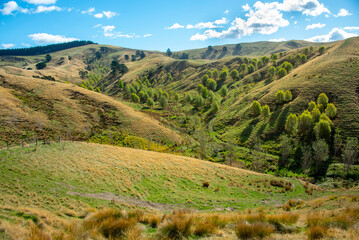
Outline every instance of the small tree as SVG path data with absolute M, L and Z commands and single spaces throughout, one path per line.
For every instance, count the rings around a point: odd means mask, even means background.
M 325 51 L 326 50 L 324 46 L 321 46 L 318 50 L 319 54 L 322 55 Z
M 317 123 L 319 121 L 321 114 L 320 110 L 316 107 L 315 106 L 311 113 L 312 117 L 313 123 Z
M 220 94 L 222 98 L 226 97 L 228 93 L 228 90 L 226 86 L 222 86 L 222 88 L 220 90 Z
M 286 69 L 282 68 L 279 68 L 277 72 L 278 78 L 281 78 L 287 75 L 287 73 Z
M 278 59 L 278 55 L 276 54 L 272 54 L 271 59 L 273 60 L 277 60 Z
M 325 93 L 321 93 L 318 97 L 317 102 L 317 104 L 321 104 L 322 105 L 324 109 L 326 109 L 328 104 L 328 98 Z
M 217 102 L 215 101 L 214 101 L 211 106 L 211 114 L 214 114 L 218 112 L 219 110 L 219 106 Z
M 317 139 L 324 139 L 328 141 L 330 139 L 331 135 L 331 127 L 329 122 L 325 120 L 319 120 L 319 121 L 314 128 L 314 131 L 316 135 Z
M 316 108 L 316 103 L 314 101 L 310 101 L 312 102 L 309 102 L 308 107 L 308 109 L 310 112 L 313 111 L 314 108 Z
M 259 60 L 257 63 L 257 68 L 260 69 L 264 66 L 264 65 L 262 61 L 263 60 Z
M 50 62 L 52 58 L 50 54 L 46 54 L 45 58 L 46 60 L 46 62 Z
M 333 118 L 337 115 L 337 109 L 333 103 L 329 103 L 327 106 L 327 107 L 325 111 L 326 115 L 330 118 L 332 119 Z
M 166 97 L 165 96 L 161 96 L 160 101 L 160 105 L 163 109 L 168 105 L 168 101 Z
M 303 170 L 305 174 L 309 174 L 310 169 L 313 164 L 313 159 L 312 148 L 308 146 L 306 146 L 302 148 L 301 165 Z
M 285 69 L 288 74 L 293 68 L 292 64 L 289 62 L 285 61 L 281 66 Z
M 168 48 L 166 52 L 166 55 L 169 57 L 171 57 L 172 53 L 170 49 Z
M 253 116 L 254 115 L 256 117 L 260 115 L 262 110 L 261 107 L 260 103 L 257 101 L 253 101 L 253 102 L 250 107 L 250 110 Z
M 207 155 L 208 149 L 209 143 L 208 145 L 209 139 L 209 137 L 205 128 L 203 127 L 201 128 L 196 130 L 196 134 L 197 140 L 199 144 L 198 145 L 198 150 L 201 159 L 205 159 Z
M 228 69 L 227 68 L 223 68 L 223 69 L 220 74 L 219 76 L 220 80 L 220 81 L 225 82 L 227 78 L 228 74 Z
M 233 69 L 230 73 L 231 78 L 235 81 L 239 79 L 239 72 L 235 69 Z
M 247 64 L 249 63 L 249 60 L 246 56 L 243 60 L 244 63 Z
M 217 87 L 217 85 L 216 81 L 210 78 L 209 78 L 206 83 L 207 88 L 211 90 L 215 91 Z
M 358 159 L 358 139 L 356 138 L 350 137 L 348 138 L 347 139 L 346 144 L 343 150 L 342 159 L 343 162 L 345 166 L 346 172 L 348 175 L 350 168 L 350 166 L 354 164 Z
M 301 62 L 303 63 L 307 62 L 307 55 L 306 54 L 302 54 L 301 57 Z
M 217 69 L 214 69 L 212 73 L 213 79 L 216 80 L 218 79 L 219 75 L 219 73 Z
M 96 92 L 101 93 L 101 91 L 99 87 L 96 87 L 95 90 Z
M 174 97 L 174 98 L 177 103 L 180 99 L 180 95 L 176 93 Z
M 119 79 L 117 84 L 118 88 L 123 89 L 124 87 L 124 82 L 120 79 Z
M 286 102 L 290 102 L 292 99 L 292 95 L 290 91 L 288 89 L 284 94 L 284 101 Z
M 271 80 L 272 79 L 273 79 L 276 73 L 276 68 L 274 66 L 270 66 L 268 69 L 268 74 Z
M 44 69 L 46 67 L 46 63 L 45 62 L 41 62 L 36 64 L 36 69 L 41 70 L 39 69 Z
M 193 103 L 196 108 L 199 108 L 203 106 L 204 104 L 204 100 L 202 96 L 198 95 L 194 98 Z
M 310 112 L 306 110 L 299 116 L 298 121 L 298 129 L 300 134 L 304 135 L 308 134 L 312 129 L 313 125 L 312 117 Z
M 154 104 L 154 100 L 153 102 L 152 98 L 148 98 L 146 103 L 149 108 L 153 108 Z
M 276 96 L 275 94 L 276 103 L 281 104 L 285 102 L 284 92 L 282 90 L 278 90 L 280 91 L 277 91 Z
M 281 157 L 279 163 L 279 167 L 282 168 L 287 166 L 289 162 L 288 163 L 288 158 L 290 155 L 292 151 L 292 147 L 290 141 L 290 140 L 286 135 L 282 135 L 284 136 L 281 136 Z
M 240 71 L 243 72 L 247 71 L 247 64 L 243 63 L 242 63 L 240 67 Z
M 289 134 L 293 134 L 297 130 L 298 124 L 298 119 L 296 115 L 292 113 L 288 115 L 286 122 L 285 129 Z
M 314 156 L 315 162 L 315 173 L 317 177 L 319 172 L 322 163 L 329 159 L 329 153 L 328 144 L 323 139 L 319 139 L 313 143 Z
M 209 78 L 210 77 L 206 74 L 204 74 L 201 79 L 202 84 L 205 85 L 206 85 L 207 81 Z
M 253 64 L 249 64 L 248 67 L 248 72 L 249 74 L 254 72 L 255 70 L 255 68 Z
M 270 114 L 270 109 L 268 105 L 264 105 L 262 108 L 262 114 L 261 112 L 262 115 L 265 119 L 269 117 L 271 113 Z
M 132 93 L 131 96 L 131 100 L 135 103 L 139 103 L 140 101 L 140 99 L 138 95 L 134 93 Z

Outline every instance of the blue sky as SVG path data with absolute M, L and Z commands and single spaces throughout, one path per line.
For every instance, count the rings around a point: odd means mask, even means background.
M 307 40 L 317 42 L 324 42 L 338 40 L 359 35 L 359 0 L 271 0 L 267 1 L 221 0 L 184 0 L 180 1 L 172 0 L 135 0 L 131 1 L 115 0 L 78 0 L 74 1 L 66 0 L 0 0 L 0 48 L 18 48 L 56 43 L 74 40 L 89 40 L 99 43 L 140 49 L 165 51 L 169 47 L 172 51 L 205 47 L 213 45 L 260 41 Z

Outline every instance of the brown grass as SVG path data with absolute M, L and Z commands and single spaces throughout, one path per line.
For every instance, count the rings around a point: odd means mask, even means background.
M 240 239 L 248 239 L 252 238 L 257 237 L 261 239 L 267 236 L 268 236 L 275 231 L 275 228 L 271 225 L 267 223 L 261 222 L 255 222 L 251 224 L 247 222 L 243 221 L 240 221 L 235 227 L 235 232 L 236 236 Z
M 328 229 L 327 227 L 319 226 L 311 226 L 307 231 L 306 233 L 308 237 L 309 240 L 312 240 L 324 238 L 327 234 L 328 233 Z
M 267 215 L 266 217 L 266 221 L 267 221 L 274 224 L 277 223 L 282 223 L 290 225 L 296 224 L 299 218 L 299 214 L 291 213 L 283 213 L 281 214 L 271 215 Z
M 178 211 L 173 214 L 167 217 L 165 222 L 159 227 L 159 232 L 158 237 L 162 239 L 169 239 L 174 240 L 186 238 L 192 234 L 192 228 L 193 222 L 194 220 L 192 215 L 181 211 Z

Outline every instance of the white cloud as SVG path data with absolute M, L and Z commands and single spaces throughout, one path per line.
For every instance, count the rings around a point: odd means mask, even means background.
M 145 38 L 152 36 L 154 34 L 147 34 L 143 35 L 144 39 Z
M 356 31 L 354 30 L 359 30 L 359 27 L 344 27 L 345 30 Z
M 213 23 L 220 25 L 225 24 L 228 22 L 226 18 L 224 17 L 222 17 L 222 19 L 217 20 Z
M 294 24 L 298 24 L 298 21 L 295 21 Z
M 24 1 L 31 4 L 42 5 L 44 5 L 55 4 L 57 0 L 22 0 Z
M 103 14 L 109 19 L 117 15 L 119 15 L 115 12 L 107 11 L 103 11 Z
M 242 6 L 243 10 L 245 11 L 249 11 L 250 10 L 250 6 L 248 4 L 247 2 L 247 4 Z
M 9 43 L 7 44 L 1 44 L 1 45 L 4 49 L 11 48 L 15 46 L 15 44 Z
M 273 42 L 283 42 L 287 40 L 284 38 L 280 38 L 278 39 L 271 39 L 268 41 Z
M 104 31 L 104 36 L 107 37 L 113 37 L 114 35 L 113 31 L 115 28 L 115 26 L 111 25 L 107 25 L 109 26 L 102 26 L 102 27 Z
M 0 11 L 2 14 L 3 15 L 9 15 L 13 13 L 14 12 L 18 12 L 27 13 L 28 11 L 28 9 L 26 9 L 19 7 L 17 3 L 14 1 L 10 1 L 8 2 L 3 4 L 3 9 L 0 9 Z
M 102 13 L 98 13 L 93 16 L 96 18 L 103 18 L 103 14 Z
M 283 3 L 279 4 L 278 5 L 279 10 L 291 12 L 294 11 L 298 11 L 305 15 L 316 16 L 320 15 L 323 13 L 330 13 L 330 11 L 325 7 L 323 3 L 321 3 L 317 0 L 283 0 Z
M 222 25 L 227 23 L 228 22 L 226 18 L 222 17 L 224 18 L 217 20 L 213 22 L 204 22 L 198 23 L 194 25 L 189 24 L 185 27 L 188 29 L 207 29 L 216 28 L 221 27 L 218 25 Z
M 87 10 L 81 11 L 82 14 L 87 14 L 92 15 L 93 13 L 94 11 L 95 13 L 95 8 L 93 7 L 91 7 Z
M 97 28 L 102 26 L 102 24 L 97 24 L 93 26 L 93 28 Z
M 324 35 L 315 36 L 306 40 L 306 41 L 315 42 L 326 42 L 342 40 L 347 38 L 359 36 L 356 34 L 347 32 L 342 29 L 337 28 L 333 28 L 328 34 Z
M 240 38 L 244 36 L 248 36 L 255 33 L 264 34 L 271 34 L 278 31 L 279 27 L 285 27 L 289 25 L 289 21 L 285 20 L 282 14 L 278 9 L 278 2 L 267 3 L 263 3 L 259 1 L 254 4 L 254 10 L 250 9 L 246 16 L 248 17 L 247 20 L 237 18 L 232 22 L 230 27 L 226 30 L 219 32 L 211 29 L 207 30 L 202 34 L 197 33 L 197 34 L 191 37 L 191 40 L 199 40 L 203 41 L 207 39 L 214 38 Z
M 35 13 L 49 12 L 54 11 L 59 11 L 63 10 L 59 7 L 55 6 L 50 6 L 48 7 L 40 5 L 40 7 L 39 5 L 35 11 Z
M 171 27 L 167 27 L 164 29 L 177 29 L 184 28 L 184 26 L 177 23 L 173 24 Z
M 32 34 L 28 35 L 35 43 L 40 44 L 48 44 L 57 43 L 68 42 L 77 40 L 79 39 L 73 38 L 68 38 L 62 35 L 55 35 L 44 33 L 35 33 L 37 34 Z
M 342 10 L 341 8 L 337 15 L 333 15 L 336 17 L 341 17 L 353 15 L 347 11 L 349 10 L 347 10 L 342 8 Z
M 322 28 L 326 26 L 326 24 L 317 23 L 315 24 L 307 25 L 306 28 L 306 30 L 320 28 Z
M 225 14 L 227 14 L 231 11 L 227 9 L 224 13 Z

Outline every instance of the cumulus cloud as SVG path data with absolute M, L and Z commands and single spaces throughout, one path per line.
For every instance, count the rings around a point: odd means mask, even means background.
M 225 14 L 227 14 L 231 11 L 227 9 L 224 13 Z
M 245 11 L 249 11 L 250 10 L 250 6 L 248 4 L 247 2 L 247 4 L 242 6 L 243 10 Z
M 145 38 L 152 36 L 154 34 L 147 34 L 143 35 L 144 39 Z
M 356 31 L 354 30 L 359 30 L 359 27 L 351 27 L 347 26 L 349 27 L 344 27 L 345 30 Z
M 4 44 L 6 43 L 0 45 L 5 49 L 10 48 L 11 48 L 15 46 L 15 44 L 10 43 Z
M 96 18 L 103 18 L 103 14 L 102 13 L 98 13 L 93 16 Z
M 118 13 L 110 11 L 103 11 L 103 14 L 109 19 L 117 15 L 118 15 Z
M 63 10 L 59 7 L 55 6 L 50 6 L 48 7 L 40 5 L 40 7 L 39 5 L 35 11 L 35 13 L 49 12 L 54 11 L 59 11 Z
M 283 3 L 279 4 L 278 5 L 279 10 L 291 12 L 294 11 L 303 12 L 301 13 L 305 15 L 316 16 L 320 15 L 324 13 L 330 13 L 330 11 L 325 7 L 323 3 L 321 3 L 317 0 L 283 0 Z
M 278 39 L 271 39 L 268 41 L 273 42 L 282 42 L 287 40 L 284 38 L 280 38 Z
M 79 39 L 73 38 L 68 38 L 62 35 L 54 35 L 46 33 L 37 33 L 28 35 L 36 44 L 48 44 L 57 43 L 68 42 L 77 40 Z
M 0 11 L 2 14 L 3 15 L 9 15 L 13 13 L 14 12 L 18 12 L 27 13 L 29 12 L 28 9 L 26 9 L 19 7 L 17 3 L 14 1 L 10 1 L 8 2 L 3 4 L 3 9 L 0 9 Z
M 337 15 L 333 15 L 336 17 L 341 17 L 353 15 L 347 10 L 342 8 L 343 9 L 340 9 Z
M 202 34 L 198 33 L 191 37 L 191 40 L 199 40 L 203 41 L 207 39 L 216 38 L 240 38 L 244 36 L 248 36 L 255 33 L 264 34 L 271 34 L 278 31 L 279 27 L 285 27 L 289 25 L 289 21 L 284 19 L 282 13 L 278 9 L 278 2 L 267 3 L 263 3 L 259 1 L 254 4 L 254 10 L 250 9 L 246 16 L 249 17 L 245 20 L 240 18 L 237 18 L 232 22 L 230 27 L 226 30 L 219 32 L 211 29 L 207 30 Z
M 339 28 L 333 28 L 328 34 L 324 35 L 315 36 L 306 40 L 306 41 L 315 42 L 326 42 L 342 40 L 347 38 L 359 36 L 357 34 L 353 33 L 349 33 Z
M 320 28 L 322 28 L 326 26 L 326 24 L 317 23 L 315 24 L 307 25 L 306 28 L 306 30 Z
M 167 27 L 164 29 L 177 29 L 184 28 L 184 26 L 177 23 L 173 24 L 171 27 Z
M 104 36 L 107 37 L 113 37 L 114 35 L 113 31 L 115 28 L 115 26 L 111 25 L 107 25 L 109 26 L 102 26 L 102 27 L 104 31 Z
M 44 5 L 55 4 L 57 0 L 22 0 L 24 1 L 31 4 L 40 5 Z
M 188 29 L 209 29 L 221 27 L 219 26 L 225 24 L 228 22 L 226 18 L 222 17 L 224 18 L 217 20 L 213 22 L 204 22 L 198 23 L 194 25 L 189 24 L 185 27 Z

